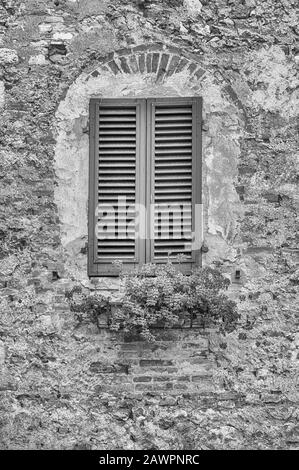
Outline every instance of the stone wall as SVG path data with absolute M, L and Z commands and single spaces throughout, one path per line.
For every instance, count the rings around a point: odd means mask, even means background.
M 298 282 L 298 134 L 296 129 L 298 117 L 298 63 L 296 2 L 280 0 L 138 1 L 5 0 L 0 3 L 0 107 L 1 111 L 0 214 L 0 439 L 2 448 L 126 448 L 204 449 L 267 448 L 295 448 L 298 444 Z M 152 347 L 139 342 L 126 343 L 121 337 L 77 318 L 70 310 L 65 295 L 67 290 L 78 284 L 91 291 L 118 292 L 118 282 L 108 278 L 90 282 L 86 275 L 86 157 L 88 150 L 87 101 L 93 93 L 112 94 L 105 80 L 109 76 L 120 95 L 160 93 L 170 95 L 199 94 L 204 96 L 204 236 L 209 250 L 204 256 L 204 263 L 218 266 L 232 280 L 230 294 L 238 303 L 241 318 L 237 330 L 224 336 L 216 332 L 197 329 L 174 330 Z

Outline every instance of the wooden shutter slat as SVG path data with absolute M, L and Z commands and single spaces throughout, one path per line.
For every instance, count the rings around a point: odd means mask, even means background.
M 188 139 L 184 139 L 184 140 L 177 142 L 171 141 L 169 140 L 165 142 L 163 141 L 162 143 L 158 141 L 158 143 L 156 140 L 156 153 L 159 149 L 159 152 L 168 151 L 172 151 L 172 149 L 178 149 L 183 150 L 187 148 L 191 148 L 192 150 L 192 144 Z
M 173 194 L 177 195 L 178 193 L 182 193 L 186 195 L 188 195 L 189 198 L 190 196 L 190 195 L 186 189 L 187 188 L 182 188 L 175 186 L 174 188 L 174 186 L 170 188 L 162 187 L 164 188 L 159 187 L 158 188 L 156 184 L 156 192 L 155 190 L 156 195 L 161 195 L 168 194 L 172 195 Z
M 176 116 L 168 116 L 164 116 L 156 117 L 156 124 L 158 129 L 161 126 L 168 125 L 173 127 L 180 126 L 178 127 L 185 126 L 186 126 L 192 122 L 192 117 L 188 115 L 181 115 L 180 117 Z
M 109 143 L 102 144 L 101 143 L 99 147 L 102 152 L 112 153 L 116 153 L 121 151 L 115 149 L 121 149 L 122 152 L 126 151 L 127 152 L 131 151 L 131 149 L 137 150 L 136 149 L 136 144 L 132 139 L 130 142 L 128 141 L 120 143 L 117 143 L 117 141 Z
M 103 137 L 103 133 L 99 142 L 100 146 L 103 143 L 110 143 L 112 139 L 116 139 L 111 143 L 119 142 L 124 143 L 126 142 L 135 144 L 135 133 L 129 133 L 132 131 L 126 130 L 118 130 L 118 138 L 114 138 L 115 133 L 112 132 L 110 135 L 107 131 Z M 128 138 L 125 140 L 122 138 L 126 135 Z
M 175 115 L 182 114 L 190 113 L 190 108 L 188 107 L 166 107 L 159 109 L 158 107 L 156 110 L 156 116 L 158 116 L 164 114 L 168 115 L 175 114 Z
M 107 195 L 103 196 L 104 195 L 99 195 L 98 202 L 101 203 L 106 204 L 117 205 L 118 201 L 115 197 L 111 195 L 112 196 Z M 135 202 L 135 196 L 133 197 L 127 197 L 126 199 L 127 203 L 132 204 Z
M 170 174 L 177 174 L 177 169 L 171 168 L 167 169 L 162 167 L 159 171 L 159 176 L 162 176 Z M 190 175 L 192 174 L 191 169 L 192 168 L 181 168 L 181 174 L 184 175 Z
M 168 213 L 170 209 L 169 208 L 167 204 L 166 205 L 167 207 L 156 206 L 154 212 L 156 213 L 160 213 L 160 212 L 164 213 Z M 191 208 L 189 208 L 189 206 L 184 208 L 184 214 L 188 214 L 192 212 Z
M 135 183 L 132 179 L 131 183 L 131 185 L 129 181 L 125 182 L 121 181 L 118 182 L 117 185 L 119 188 L 127 188 L 132 189 L 132 187 L 135 191 Z M 101 184 L 104 189 L 109 188 L 116 182 L 111 179 L 108 182 L 103 179 Z
M 191 134 L 192 133 L 188 133 L 181 135 L 177 134 L 177 132 L 174 136 L 171 134 L 165 134 L 161 135 L 157 133 L 156 138 L 156 145 L 163 146 L 165 143 L 166 145 L 171 144 L 175 145 L 177 143 L 183 143 L 188 142 L 188 138 Z
M 191 163 L 187 163 L 180 161 L 173 161 L 171 165 L 172 167 L 172 169 L 176 169 L 177 167 L 182 167 L 183 170 L 191 170 L 192 166 Z M 170 164 L 167 161 L 165 162 L 158 161 L 156 164 L 157 171 L 158 173 L 158 169 L 168 168 Z M 177 169 L 177 174 L 179 174 L 179 170 Z
M 134 127 L 131 129 L 124 129 L 118 128 L 117 136 L 116 138 L 121 139 L 124 137 L 122 136 L 130 137 L 130 139 L 135 139 L 135 129 Z M 114 133 L 115 126 L 111 126 L 111 130 L 110 128 L 105 129 L 105 133 L 102 129 L 102 133 L 99 137 L 99 141 L 103 140 L 106 138 L 108 140 L 115 137 L 115 131 Z
M 108 117 L 112 115 L 117 115 L 121 116 L 126 115 L 132 115 L 135 119 L 136 113 L 135 107 L 131 108 L 121 109 L 123 108 L 115 108 L 111 107 L 109 108 L 101 107 L 101 115 L 104 115 Z
M 115 160 L 109 161 L 111 162 L 106 162 L 102 161 L 100 164 L 100 168 L 109 168 L 114 167 L 116 166 L 119 170 L 119 168 L 124 167 L 128 170 L 127 171 L 132 168 L 135 168 L 135 159 L 134 162 L 130 161 L 131 160 L 127 161 L 125 159 L 121 159 L 124 161 L 119 162 L 115 162 Z
M 104 130 L 104 134 L 106 134 L 107 131 L 111 129 L 115 130 L 119 130 L 118 129 L 124 132 L 124 134 L 126 129 L 135 130 L 136 128 L 136 124 L 134 123 L 118 123 L 120 124 L 114 123 L 109 123 L 107 122 L 101 126 L 101 129 Z
M 171 180 L 173 184 L 173 182 L 177 181 L 177 177 L 175 175 L 171 174 L 160 174 L 156 176 L 156 182 L 159 183 L 160 181 L 163 182 L 167 181 L 167 185 Z M 189 181 L 192 180 L 192 174 L 188 175 L 185 174 L 181 176 L 180 181 L 185 181 L 185 180 Z
M 169 126 L 169 128 L 161 128 L 161 129 L 157 127 L 156 132 L 156 136 L 162 138 L 162 137 L 167 138 L 169 137 L 167 136 L 173 137 L 174 133 L 175 135 L 175 137 L 180 136 L 188 136 L 192 135 L 192 131 L 191 129 L 187 127 L 179 129 L 173 128 L 173 126 Z
M 114 165 L 113 168 L 111 164 L 110 166 L 101 167 L 99 171 L 97 172 L 100 174 L 106 175 L 106 176 L 110 174 L 113 175 L 119 175 L 119 165 Z M 124 176 L 124 174 L 134 175 L 135 174 L 133 170 L 132 172 L 132 169 L 125 167 L 124 169 L 123 167 L 121 172 Z
M 188 129 L 191 123 L 191 119 L 190 122 L 185 122 L 187 123 L 181 122 L 176 122 L 175 124 L 170 122 L 160 122 L 156 127 L 157 132 L 173 131 L 173 133 L 180 131 L 181 131 L 184 129 Z
M 191 180 L 191 177 L 187 178 L 185 176 L 179 179 L 172 180 L 164 177 L 165 178 L 161 177 L 156 179 L 156 187 L 161 187 L 161 188 L 165 187 L 169 187 L 170 183 L 172 187 L 184 187 L 185 189 L 186 184 L 190 184 Z
M 121 126 L 125 123 L 129 122 L 131 123 L 135 123 L 136 121 L 136 117 L 135 115 L 129 116 L 127 114 L 111 115 L 103 115 L 102 111 L 101 114 L 104 119 L 105 116 L 105 122 L 100 123 L 100 129 L 109 123 L 116 123 L 117 126 Z M 121 123 L 120 121 L 121 118 Z

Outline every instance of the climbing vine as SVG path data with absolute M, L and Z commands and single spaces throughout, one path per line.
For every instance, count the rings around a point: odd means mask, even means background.
M 137 271 L 125 275 L 121 274 L 124 290 L 121 305 L 111 308 L 110 300 L 96 294 L 92 295 L 84 294 L 79 291 L 74 291 L 68 295 L 71 304 L 71 308 L 78 315 L 78 319 L 82 321 L 83 315 L 88 315 L 91 320 L 96 323 L 98 318 L 101 314 L 108 314 L 110 329 L 115 331 L 122 330 L 127 335 L 136 335 L 149 342 L 155 341 L 154 328 L 169 328 L 181 325 L 187 320 L 191 327 L 194 320 L 203 327 L 217 324 L 223 332 L 233 330 L 239 317 L 235 303 L 226 296 L 225 292 L 230 282 L 218 271 L 210 267 L 200 268 L 193 271 L 191 275 L 181 273 L 173 263 L 169 262 L 164 265 L 145 264 Z

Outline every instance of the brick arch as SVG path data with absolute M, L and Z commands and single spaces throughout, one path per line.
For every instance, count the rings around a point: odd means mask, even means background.
M 141 45 L 130 48 L 125 48 L 117 50 L 103 57 L 98 60 L 99 65 L 87 74 L 86 81 L 91 77 L 98 77 L 102 72 L 110 73 L 114 75 L 123 74 L 153 74 L 153 83 L 163 83 L 164 79 L 178 73 L 184 72 L 188 75 L 190 82 L 194 81 L 194 92 L 198 85 L 198 81 L 205 75 L 207 71 L 204 67 L 201 59 L 194 54 L 182 51 L 182 49 L 170 46 L 168 47 L 160 43 L 148 45 Z
M 217 83 L 222 85 L 222 90 L 230 103 L 238 109 L 241 114 L 242 121 L 246 122 L 246 112 L 234 89 L 219 72 L 211 71 L 206 67 L 202 58 L 181 48 L 166 45 L 162 43 L 155 43 L 149 45 L 145 44 L 132 47 L 119 49 L 104 56 L 97 59 L 97 67 L 93 66 L 91 71 L 87 72 L 86 81 L 93 77 L 99 76 L 103 73 L 109 73 L 115 76 L 119 75 L 138 74 L 152 74 L 152 84 L 162 84 L 168 78 L 179 73 L 186 73 L 188 84 L 188 88 L 196 94 L 201 91 L 201 87 L 200 83 L 209 71 L 213 74 L 213 78 Z

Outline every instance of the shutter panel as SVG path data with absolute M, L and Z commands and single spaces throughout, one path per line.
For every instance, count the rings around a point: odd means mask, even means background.
M 200 117 L 201 100 L 197 98 L 186 99 L 178 98 L 164 99 L 149 100 L 148 107 L 148 116 L 151 122 L 151 129 L 149 147 L 151 151 L 151 192 L 150 196 L 152 204 L 151 223 L 151 260 L 156 263 L 164 262 L 180 254 L 185 255 L 186 259 L 181 268 L 186 271 L 190 270 L 192 264 L 199 262 L 199 243 L 192 244 L 192 232 L 198 231 L 198 223 L 195 219 L 195 215 L 201 205 L 200 142 L 200 132 L 201 128 Z
M 141 203 L 144 198 L 140 178 L 140 172 L 145 156 L 144 141 L 141 137 L 141 133 L 145 130 L 145 100 L 123 99 L 118 100 L 110 99 L 91 100 L 91 121 L 94 117 L 95 127 L 91 139 L 93 143 L 92 151 L 94 155 L 92 173 L 91 196 L 94 200 L 94 204 L 90 204 L 93 215 L 90 231 L 93 227 L 90 265 L 90 275 L 106 274 L 117 275 L 118 270 L 112 261 L 121 260 L 125 268 L 132 268 L 140 262 L 142 257 L 142 247 L 139 240 L 135 237 L 137 220 L 134 208 L 135 203 Z

